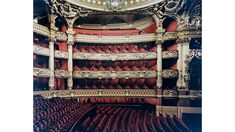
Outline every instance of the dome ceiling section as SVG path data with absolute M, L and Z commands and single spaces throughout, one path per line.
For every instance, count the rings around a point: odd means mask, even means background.
M 167 1 L 165 0 L 64 0 L 67 2 L 78 6 L 81 7 L 96 11 L 107 12 L 115 12 L 130 11 L 139 9 L 154 5 L 155 5 L 164 1 Z

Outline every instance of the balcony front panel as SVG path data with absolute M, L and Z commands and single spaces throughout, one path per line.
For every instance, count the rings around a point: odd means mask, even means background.
M 73 55 L 73 59 L 84 60 L 113 60 L 111 61 L 120 60 L 141 60 L 156 59 L 157 57 L 157 53 L 153 52 L 137 53 L 110 53 L 112 54 L 108 53 L 90 53 L 74 52 Z
M 34 91 L 34 95 L 40 95 L 44 97 L 50 98 L 55 97 L 140 97 L 138 98 L 147 97 L 156 97 L 157 95 L 157 94 L 156 90 L 152 89 L 137 89 L 139 90 L 131 89 L 82 89 L 78 90 L 63 90 L 45 91 Z
M 157 72 L 155 71 L 73 71 L 73 77 L 76 78 L 100 78 L 98 79 L 107 78 L 153 78 L 157 76 Z
M 80 42 L 93 43 L 110 44 L 130 43 L 147 42 L 156 41 L 156 37 L 154 33 L 150 34 L 134 35 L 118 36 L 106 36 L 90 35 L 76 34 L 75 37 L 75 42 Z
M 38 24 L 34 22 L 33 25 L 33 32 L 40 34 L 44 36 L 50 37 L 48 36 L 50 36 L 50 32 L 48 28 L 42 25 Z
M 34 45 L 33 48 L 33 53 L 37 54 L 38 55 L 49 56 L 49 48 L 47 48 L 39 46 Z
M 50 73 L 51 73 L 49 69 L 41 68 L 33 68 L 33 76 L 40 77 L 50 77 Z

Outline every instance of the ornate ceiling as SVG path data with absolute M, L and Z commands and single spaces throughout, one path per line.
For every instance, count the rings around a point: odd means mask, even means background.
M 34 16 L 39 18 L 45 16 L 46 11 L 48 16 L 48 14 L 56 14 L 64 18 L 70 19 L 77 18 L 98 18 L 99 23 L 94 24 L 108 24 L 113 23 L 112 20 L 114 18 L 120 21 L 127 23 L 132 23 L 137 20 L 135 17 L 140 15 L 145 16 L 158 17 L 156 18 L 162 19 L 167 16 L 169 16 L 173 18 L 182 25 L 193 26 L 201 26 L 201 0 L 34 0 Z M 42 5 L 42 3 L 46 5 L 46 9 L 38 5 Z M 39 10 L 42 8 L 43 11 Z
M 156 4 L 161 2 L 165 0 L 64 0 L 67 1 L 69 3 L 82 7 L 93 10 L 100 11 L 110 12 L 117 11 L 128 11 L 137 9 L 142 8 Z

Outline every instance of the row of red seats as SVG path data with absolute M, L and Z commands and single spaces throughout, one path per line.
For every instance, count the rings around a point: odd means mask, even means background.
M 119 79 L 74 79 L 74 89 L 152 89 L 156 87 L 156 83 L 157 79 L 155 78 L 134 78 L 128 79 L 123 78 Z
M 97 53 L 130 53 L 147 52 L 157 52 L 157 46 L 153 44 L 130 44 L 114 45 L 99 45 L 81 44 L 77 44 L 73 49 L 74 52 L 80 52 Z
M 79 34 L 92 35 L 102 35 L 106 36 L 117 35 L 134 35 L 139 34 L 139 30 L 135 29 L 125 30 L 93 30 L 81 29 L 77 29 L 75 28 L 74 30 L 75 34 Z
M 92 104 L 80 105 L 76 99 L 63 99 L 57 98 L 47 99 L 43 99 L 39 97 L 35 97 L 34 100 L 34 131 L 38 132 L 41 131 L 54 131 L 52 132 L 61 131 L 69 131 L 80 117 L 85 112 L 93 106 L 91 105 Z
M 78 130 L 83 131 L 102 131 L 106 132 L 115 131 L 129 132 L 133 131 L 138 132 L 147 131 L 156 132 L 160 131 L 173 132 L 191 132 L 191 130 L 186 126 L 182 120 L 178 118 L 174 115 L 173 118 L 168 115 L 167 114 L 165 118 L 161 115 L 158 117 L 156 116 L 155 111 L 147 109 L 131 107 L 119 106 L 97 106 L 96 112 L 95 110 L 93 116 L 86 115 L 88 116 L 84 117 L 84 122 L 81 121 L 81 125 L 79 127 L 75 127 L 71 130 L 74 131 Z
M 157 70 L 157 60 L 146 60 L 136 61 L 132 60 L 134 61 L 74 61 L 74 71 L 86 70 L 90 70 L 97 71 L 95 70 L 104 71 L 142 71 L 153 70 Z

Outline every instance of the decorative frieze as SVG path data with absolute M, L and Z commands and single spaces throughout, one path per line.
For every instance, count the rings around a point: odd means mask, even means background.
M 189 53 L 186 57 L 186 58 L 185 62 L 188 64 L 195 56 L 197 59 L 201 59 L 202 56 L 201 49 L 191 49 L 190 48 Z
M 68 70 L 55 70 L 54 73 L 55 77 L 58 78 L 67 78 L 71 75 L 68 74 L 70 74 Z
M 45 91 L 34 91 L 34 95 L 40 95 L 47 98 L 58 97 L 135 97 L 139 98 L 148 97 L 156 97 L 157 95 L 157 94 L 156 90 L 152 89 L 137 89 L 139 90 L 133 89 L 81 89 L 79 90 L 63 90 Z
M 202 91 L 200 90 L 190 90 L 190 97 L 193 98 L 201 98 L 202 96 Z
M 165 78 L 176 78 L 178 75 L 178 71 L 176 70 L 162 70 L 162 77 Z
M 152 52 L 134 53 L 110 53 L 112 54 L 106 53 L 93 53 L 77 52 L 73 52 L 73 59 L 84 60 L 113 60 L 111 61 L 120 60 L 144 60 L 153 59 L 157 59 L 157 54 L 156 52 Z M 32 51 L 36 54 L 45 56 L 49 56 L 49 48 L 48 48 L 37 46 L 34 45 L 34 51 Z M 173 58 L 177 58 L 178 56 L 178 51 L 163 51 L 162 54 L 162 58 L 164 59 Z M 57 58 L 68 59 L 68 52 L 67 52 L 56 50 L 54 52 L 54 57 Z
M 55 35 L 56 39 L 60 41 L 67 41 L 68 37 L 67 37 L 66 33 L 57 31 Z
M 112 54 L 108 53 L 90 53 L 78 52 L 74 52 L 73 55 L 73 59 L 86 60 L 113 60 L 111 61 L 120 60 L 142 60 L 155 59 L 157 58 L 157 54 L 156 52 L 152 52 L 136 53 L 110 53 Z
M 33 68 L 33 76 L 40 77 L 50 77 L 51 73 L 50 69 L 40 68 Z
M 174 58 L 178 58 L 179 54 L 178 55 L 178 51 L 163 51 L 162 53 L 162 57 L 163 59 Z
M 73 71 L 73 77 L 76 78 L 100 78 L 98 79 L 107 78 L 114 78 L 112 79 L 119 78 L 155 78 L 157 74 L 157 72 L 155 71 Z
M 74 90 L 60 90 L 34 91 L 33 94 L 36 95 L 40 95 L 46 98 L 59 97 L 69 98 L 72 97 L 76 98 L 77 97 L 131 97 L 142 98 L 153 97 L 162 98 L 160 97 L 167 98 L 177 98 L 192 99 L 196 98 L 199 99 L 203 96 L 201 96 L 201 91 L 199 90 L 192 90 L 191 89 L 190 94 L 184 95 L 179 95 L 179 93 L 177 90 L 169 89 L 164 89 L 162 93 L 158 93 L 155 89 L 78 89 Z
M 59 50 L 55 50 L 54 54 L 55 58 L 57 58 L 68 59 L 68 52 L 60 51 Z
M 112 36 L 104 36 L 92 35 L 76 34 L 74 38 L 75 40 L 75 42 L 79 42 L 94 43 L 108 44 L 127 43 L 132 43 L 145 42 L 149 42 L 156 41 L 156 37 L 154 33 L 150 34 L 146 34 L 134 35 Z
M 34 45 L 33 48 L 33 53 L 40 55 L 47 56 L 51 55 L 50 54 L 50 52 L 49 48 L 47 48 L 39 46 Z
M 177 38 L 177 33 L 175 32 L 165 32 L 162 37 L 163 41 L 169 40 L 173 40 Z
M 76 78 L 97 78 L 101 79 L 106 78 L 114 78 L 112 79 L 119 78 L 152 78 L 156 78 L 157 76 L 157 71 L 73 71 L 73 77 Z M 163 70 L 162 73 L 162 77 L 165 78 L 173 78 L 177 77 L 178 73 L 177 71 L 171 70 Z
M 163 95 L 162 96 L 167 98 L 168 97 L 172 97 L 170 98 L 174 97 L 178 97 L 178 91 L 176 90 L 163 90 Z
M 38 24 L 34 22 L 33 25 L 33 30 L 34 32 L 45 36 L 50 37 L 50 32 L 48 28 L 39 24 Z

